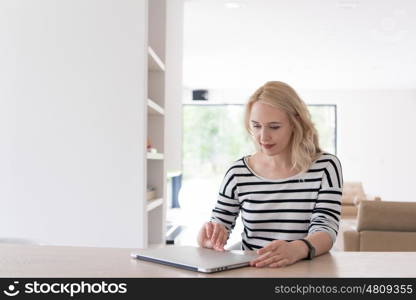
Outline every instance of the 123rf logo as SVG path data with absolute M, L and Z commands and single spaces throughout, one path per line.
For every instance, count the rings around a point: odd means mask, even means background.
M 20 293 L 28 295 L 33 294 L 63 294 L 68 295 L 71 297 L 78 294 L 127 294 L 127 283 L 108 283 L 104 281 L 99 282 L 95 283 L 83 282 L 85 281 L 70 283 L 53 283 L 33 281 L 34 282 L 26 282 L 19 290 L 18 287 L 19 281 L 14 281 L 13 284 L 9 284 L 7 289 L 2 290 L 4 294 L 10 297 L 14 297 Z

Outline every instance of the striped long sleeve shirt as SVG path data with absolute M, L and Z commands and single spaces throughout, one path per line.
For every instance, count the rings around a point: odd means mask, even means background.
M 324 152 L 318 159 L 314 161 L 307 171 L 288 178 L 276 180 L 265 179 L 254 172 L 247 164 L 247 157 L 242 158 L 233 163 L 226 173 L 220 188 L 217 202 L 212 212 L 211 221 L 223 224 L 230 232 L 234 228 L 237 217 L 241 213 L 242 222 L 244 229 L 242 235 L 242 249 L 255 250 L 263 247 L 274 240 L 283 240 L 290 241 L 306 237 L 309 234 L 322 231 L 329 234 L 333 243 L 336 238 L 339 226 L 343 180 L 340 160 L 335 156 Z

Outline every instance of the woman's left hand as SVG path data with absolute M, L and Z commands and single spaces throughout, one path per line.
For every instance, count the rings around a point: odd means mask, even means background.
M 250 262 L 250 266 L 261 267 L 281 267 L 293 264 L 304 257 L 307 250 L 306 246 L 302 241 L 301 243 L 289 242 L 281 240 L 275 240 L 270 243 L 266 246 L 256 251 L 260 256 L 254 260 Z

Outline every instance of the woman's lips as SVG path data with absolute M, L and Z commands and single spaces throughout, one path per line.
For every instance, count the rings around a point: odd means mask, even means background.
M 275 146 L 275 144 L 261 144 L 262 147 L 266 149 L 269 149 Z

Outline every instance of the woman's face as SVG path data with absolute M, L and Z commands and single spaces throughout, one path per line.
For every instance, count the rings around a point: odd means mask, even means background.
M 272 156 L 285 153 L 289 150 L 288 146 L 293 132 L 293 128 L 289 120 L 287 113 L 282 110 L 267 104 L 259 102 L 255 102 L 252 107 L 250 118 L 250 127 L 253 137 L 263 153 L 269 156 Z

